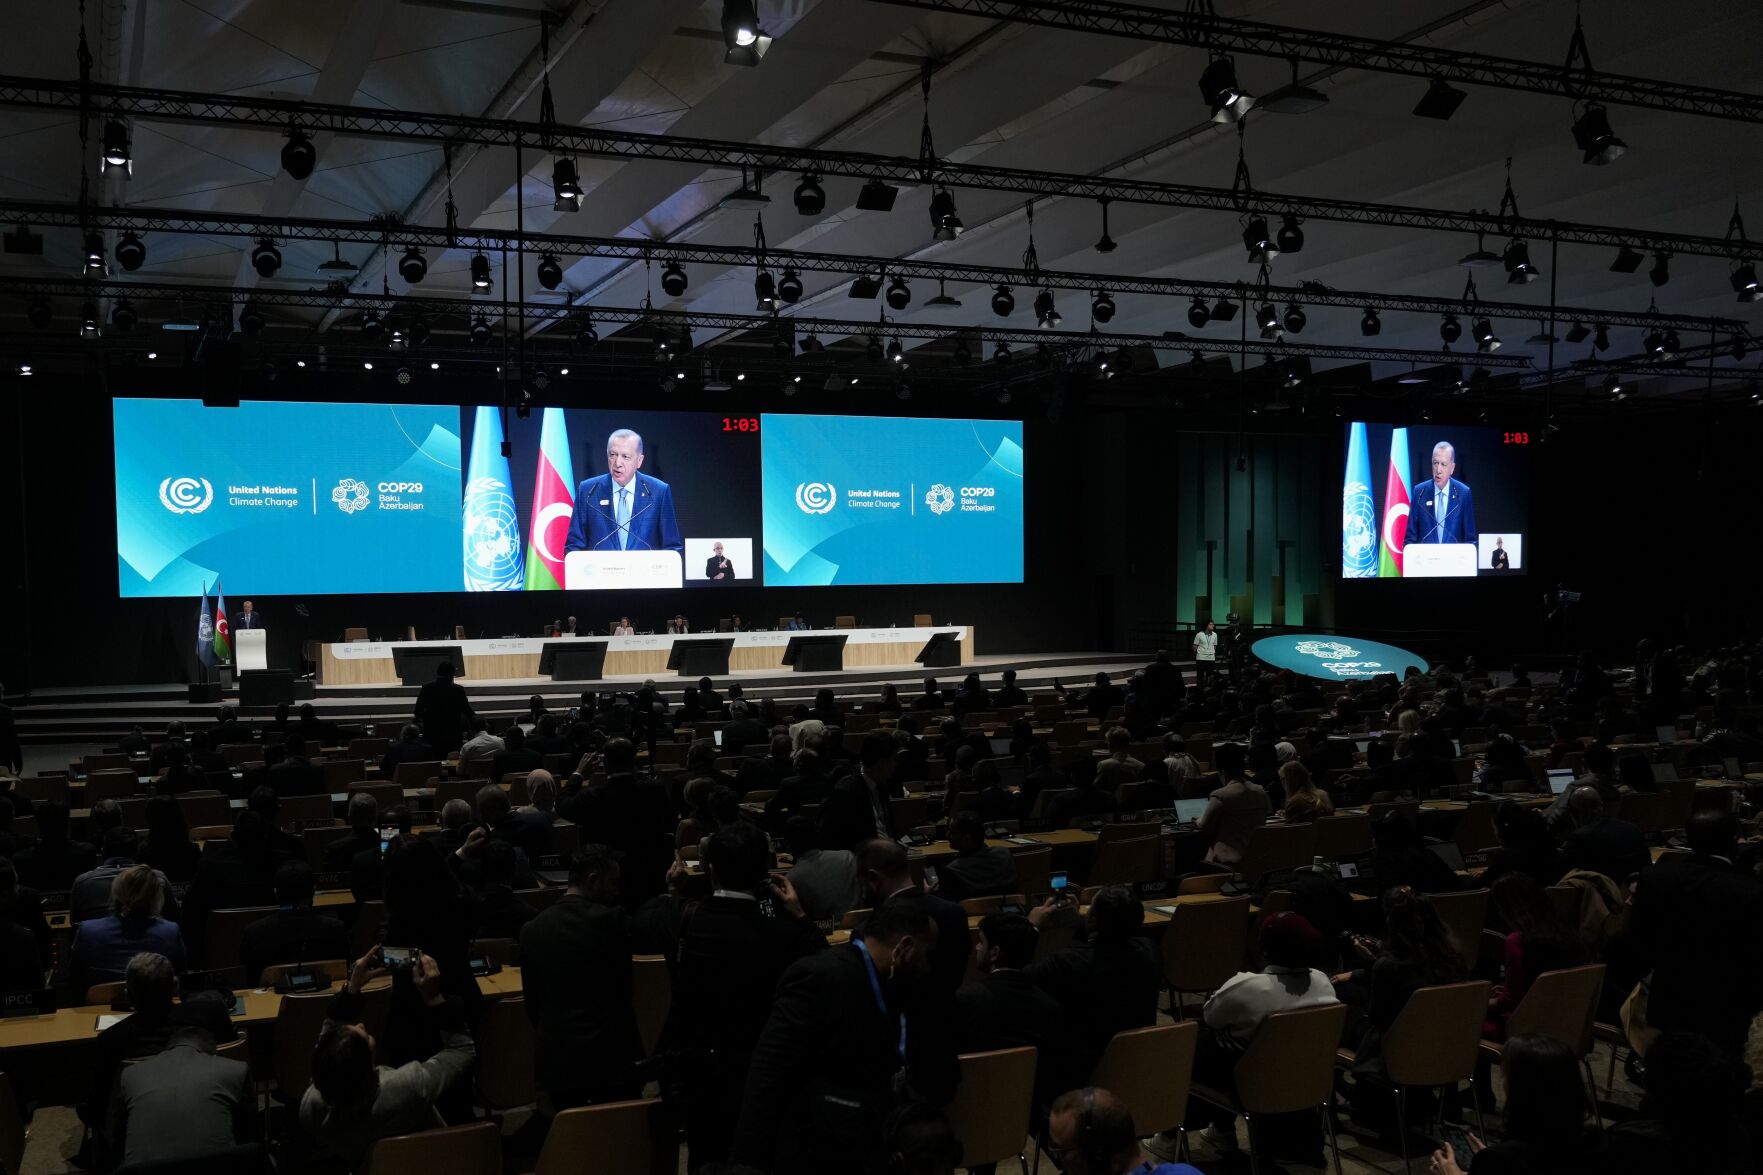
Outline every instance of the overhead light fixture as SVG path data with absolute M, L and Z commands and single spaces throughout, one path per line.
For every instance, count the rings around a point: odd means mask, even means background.
M 431 335 L 431 326 L 426 316 L 418 313 L 412 322 L 409 331 L 409 338 L 412 345 L 419 346 L 426 344 Z
M 358 266 L 354 263 L 340 256 L 340 243 L 333 239 L 333 258 L 323 262 L 318 266 L 319 270 L 327 272 L 352 273 L 357 272 Z
M 1263 339 L 1270 339 L 1277 338 L 1283 333 L 1278 310 L 1272 303 L 1263 303 L 1257 312 L 1257 323 Z
M 1583 341 L 1591 335 L 1591 329 L 1584 324 L 1576 321 L 1565 334 L 1564 341 L 1570 344 L 1577 344 Z
M 554 161 L 553 167 L 554 211 L 567 213 L 578 212 L 583 193 L 574 159 L 567 156 L 558 156 Z
M 1210 320 L 1211 314 L 1204 300 L 1199 297 L 1195 297 L 1192 302 L 1187 313 L 1187 320 L 1194 329 L 1203 329 Z
M 1559 341 L 1545 323 L 1539 319 L 1537 332 L 1526 340 L 1527 345 L 1536 346 L 1548 346 Z
M 1242 239 L 1248 254 L 1248 261 L 1252 264 L 1266 263 L 1279 255 L 1279 249 L 1274 243 L 1266 218 L 1259 214 L 1253 214 L 1246 223 L 1242 235 Z
M 1655 253 L 1654 263 L 1649 272 L 1649 279 L 1654 287 L 1662 287 L 1670 281 L 1669 264 L 1669 255 L 1663 252 Z
M 288 138 L 281 151 L 281 163 L 284 170 L 295 180 L 304 181 L 312 174 L 316 161 L 316 149 L 310 138 L 297 126 L 289 129 Z
M 360 325 L 362 335 L 369 340 L 376 340 L 383 331 L 383 321 L 379 313 L 375 310 L 369 309 L 363 315 Z
M 1575 143 L 1583 153 L 1583 163 L 1591 165 L 1608 165 L 1626 154 L 1627 144 L 1615 135 L 1611 127 L 1606 109 L 1600 102 L 1590 102 L 1572 128 Z
M 486 292 L 492 288 L 491 268 L 489 259 L 481 251 L 473 254 L 469 263 L 469 268 L 472 286 L 475 292 Z
M 1614 399 L 1619 401 L 1625 398 L 1622 382 L 1617 374 L 1613 373 L 1606 376 L 1602 385 L 1604 391 Z
M 145 261 L 147 253 L 144 243 L 137 235 L 131 232 L 123 235 L 116 244 L 114 254 L 118 263 L 125 271 L 132 272 L 139 270 Z
M 819 215 L 825 210 L 826 196 L 820 177 L 812 172 L 803 176 L 794 193 L 794 203 L 799 215 Z
M 261 333 L 266 323 L 265 316 L 255 302 L 247 301 L 241 310 L 238 319 L 239 327 L 247 336 L 255 336 Z
M 775 312 L 777 305 L 777 299 L 775 281 L 771 273 L 765 269 L 759 269 L 754 278 L 754 290 L 757 310 L 765 312 Z
M 1482 316 L 1475 321 L 1472 333 L 1480 353 L 1491 353 L 1500 349 L 1502 343 L 1493 330 L 1490 319 Z
M 1459 260 L 1459 264 L 1471 268 L 1480 268 L 1500 264 L 1502 260 L 1501 256 L 1485 248 L 1485 240 L 1482 234 L 1477 233 L 1477 248 L 1462 256 Z
M 1644 259 L 1644 255 L 1625 244 L 1619 248 L 1617 256 L 1610 266 L 1610 272 L 1614 272 L 1628 274 L 1636 271 Z
M 1668 327 L 1665 331 L 1663 340 L 1665 357 L 1670 358 L 1682 350 L 1681 340 L 1675 328 Z
M 992 358 L 994 363 L 1000 365 L 1009 363 L 1011 359 L 1011 349 L 1008 342 L 1001 341 L 996 344 Z
M 1104 199 L 1100 203 L 1102 215 L 1102 234 L 1094 246 L 1095 251 L 1104 255 L 1109 254 L 1116 250 L 1117 244 L 1111 237 L 1109 230 L 1109 210 L 1110 200 Z
M 886 350 L 886 357 L 890 362 L 903 365 L 905 357 L 903 348 L 899 340 L 895 338 L 890 341 Z
M 939 290 L 938 294 L 926 300 L 922 305 L 923 309 L 940 313 L 951 313 L 961 308 L 961 302 L 946 294 L 946 284 L 943 279 L 939 279 Z
M 542 255 L 537 265 L 536 276 L 541 286 L 548 291 L 554 291 L 562 284 L 563 272 L 559 261 L 555 255 L 548 253 Z
M 931 199 L 929 211 L 933 230 L 933 239 L 937 241 L 951 241 L 957 239 L 964 231 L 964 225 L 957 213 L 953 197 L 946 187 L 938 186 Z
M 1305 238 L 1297 216 L 1286 215 L 1277 236 L 1278 249 L 1282 253 L 1297 253 L 1303 249 Z
M 878 274 L 861 274 L 853 279 L 847 295 L 854 299 L 873 300 L 880 295 L 882 288 L 882 276 Z
M 1227 298 L 1220 297 L 1213 305 L 1211 311 L 1211 320 L 1226 324 L 1234 319 L 1238 311 L 1238 305 Z
M 689 279 L 685 270 L 676 262 L 670 262 L 666 267 L 661 277 L 661 285 L 665 293 L 670 297 L 677 298 L 685 292 L 689 284 Z
M 956 366 L 966 366 L 971 363 L 972 355 L 968 342 L 963 338 L 957 338 L 952 354 L 952 359 Z
M 101 321 L 96 301 L 88 300 L 83 304 L 79 334 L 82 339 L 95 339 L 101 336 Z
M 1056 307 L 1054 297 L 1051 290 L 1044 287 L 1036 297 L 1034 307 L 1037 323 L 1043 329 L 1052 329 L 1063 319 Z
M 591 318 L 584 318 L 577 329 L 575 341 L 578 346 L 585 347 L 590 347 L 599 341 L 599 336 L 596 328 Z
M 784 303 L 793 305 L 799 301 L 804 292 L 804 286 L 797 271 L 792 267 L 786 266 L 777 285 L 777 294 Z
M 398 272 L 407 285 L 415 285 L 421 283 L 426 276 L 428 264 L 424 255 L 419 247 L 412 245 L 407 247 L 398 262 Z
M 1451 86 L 1441 78 L 1434 77 L 1431 81 L 1428 89 L 1411 112 L 1417 116 L 1441 120 L 1449 120 L 1467 96 L 1466 92 Z
M 114 116 L 106 120 L 102 135 L 101 162 L 101 172 L 122 171 L 126 177 L 132 174 L 131 147 L 128 126 L 121 118 Z
M 812 332 L 798 340 L 798 346 L 802 354 L 810 354 L 823 351 L 824 347 L 819 337 Z
M 1241 87 L 1237 79 L 1233 58 L 1221 54 L 1210 62 L 1200 78 L 1199 86 L 1203 99 L 1210 106 L 1212 122 L 1222 124 L 1240 121 L 1255 104 L 1255 98 Z
M 1109 323 L 1115 315 L 1116 305 L 1110 294 L 1105 290 L 1099 290 L 1092 296 L 1091 315 L 1095 322 L 1103 324 Z
M 1448 313 L 1443 316 L 1439 331 L 1441 341 L 1447 346 L 1456 343 L 1461 336 L 1462 330 L 1461 323 L 1455 314 Z
M 202 331 L 205 325 L 204 320 L 180 310 L 161 322 L 161 329 L 168 332 L 185 333 L 193 333 Z
M 1508 274 L 1508 283 L 1513 284 L 1527 284 L 1536 280 L 1541 276 L 1540 271 L 1530 262 L 1526 240 L 1520 237 L 1514 237 L 1506 246 L 1502 259 Z
M 282 265 L 282 255 L 271 239 L 262 237 L 253 249 L 251 255 L 251 263 L 260 277 L 266 279 L 274 276 Z
M 364 361 L 362 365 L 365 370 L 370 371 L 374 370 L 374 363 L 371 361 Z
M 121 330 L 132 330 L 137 323 L 138 319 L 137 313 L 128 299 L 124 298 L 116 301 L 111 312 L 110 318 L 112 325 Z
M 995 315 L 999 317 L 1007 317 L 1013 312 L 1015 304 L 1013 292 L 1008 285 L 1001 284 L 996 287 L 991 299 L 991 306 Z
M 888 306 L 897 311 L 904 311 L 911 304 L 911 292 L 909 287 L 902 277 L 896 276 L 889 285 L 885 296 Z
M 472 345 L 483 346 L 489 344 L 493 336 L 493 331 L 487 317 L 480 313 L 473 320 L 469 329 L 469 337 Z
M 874 179 L 867 182 L 860 191 L 855 206 L 860 211 L 891 212 L 898 197 L 898 189 L 878 179 Z
M 1318 90 L 1300 83 L 1298 79 L 1298 59 L 1294 57 L 1290 59 L 1291 81 L 1258 101 L 1257 107 L 1265 111 L 1288 114 L 1306 113 L 1327 105 L 1330 99 L 1327 95 Z
M 756 66 L 770 48 L 772 38 L 763 31 L 758 20 L 754 0 L 724 0 L 721 28 L 725 45 L 725 64 L 749 67 Z
M 1301 333 L 1307 323 L 1307 316 L 1301 306 L 1297 302 L 1289 304 L 1283 317 L 1285 329 L 1294 334 Z
M 1360 324 L 1362 336 L 1369 337 L 1378 336 L 1381 332 L 1381 320 L 1377 310 L 1371 307 L 1367 307 L 1364 312 Z
M 1763 287 L 1760 287 L 1755 266 L 1751 261 L 1741 258 L 1731 271 L 1729 279 L 1732 288 L 1738 296 L 1738 301 L 1742 303 L 1756 302 L 1763 297 Z
M 1599 352 L 1606 352 L 1611 348 L 1606 324 L 1598 324 L 1595 328 L 1593 339 L 1593 348 Z
M 1741 336 L 1734 333 L 1729 342 L 1729 353 L 1734 361 L 1743 361 L 1747 354 L 1747 349 Z
M 99 233 L 91 232 L 84 236 L 84 269 L 89 273 L 103 273 L 105 269 L 103 238 Z
M 770 203 L 770 197 L 764 194 L 760 188 L 760 180 L 756 175 L 750 187 L 745 169 L 743 169 L 741 185 L 719 201 L 721 208 L 758 211 L 767 208 Z
M 866 356 L 870 362 L 879 362 L 883 356 L 883 346 L 878 335 L 870 335 L 867 340 L 865 350 Z

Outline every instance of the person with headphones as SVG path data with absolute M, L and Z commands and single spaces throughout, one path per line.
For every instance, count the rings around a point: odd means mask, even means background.
M 1088 1087 L 1067 1091 L 1055 1100 L 1049 1112 L 1049 1156 L 1060 1171 L 1072 1175 L 1202 1175 L 1198 1169 L 1186 1163 L 1162 1162 L 1143 1153 L 1131 1113 L 1121 1099 L 1106 1089 Z

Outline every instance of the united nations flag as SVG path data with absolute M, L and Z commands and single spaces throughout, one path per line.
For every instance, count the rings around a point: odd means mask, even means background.
M 1354 422 L 1351 426 L 1343 490 L 1343 525 L 1342 576 L 1348 578 L 1378 576 L 1378 530 L 1370 484 L 1367 427 L 1364 422 Z
M 504 436 L 498 408 L 479 405 L 476 410 L 468 472 L 463 501 L 463 580 L 466 591 L 516 591 L 523 586 L 519 524 L 512 490 L 509 462 L 502 450 Z

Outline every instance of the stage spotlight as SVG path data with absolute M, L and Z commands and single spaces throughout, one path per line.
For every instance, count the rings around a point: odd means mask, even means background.
M 885 297 L 887 303 L 890 308 L 900 311 L 907 309 L 911 302 L 911 294 L 909 285 L 900 277 L 895 277 L 888 286 Z
M 1378 312 L 1375 308 L 1367 307 L 1364 312 L 1360 325 L 1362 336 L 1369 337 L 1380 335 L 1381 330 L 1381 321 Z
M 893 208 L 898 195 L 898 189 L 878 179 L 874 179 L 867 182 L 860 191 L 856 201 L 856 208 L 861 211 L 890 212 Z
M 309 137 L 297 127 L 290 129 L 287 140 L 281 151 L 281 163 L 284 170 L 294 179 L 303 181 L 310 177 L 316 162 L 316 149 Z
M 146 260 L 146 248 L 141 239 L 133 233 L 125 233 L 117 242 L 114 252 L 117 261 L 124 271 L 133 272 L 139 270 Z
M 1482 316 L 1475 321 L 1472 333 L 1480 353 L 1491 353 L 1500 349 L 1502 343 L 1493 330 L 1490 319 Z
M 897 364 L 903 364 L 905 359 L 904 350 L 899 340 L 895 338 L 890 341 L 886 349 L 886 358 L 891 362 Z
M 419 313 L 412 321 L 409 332 L 410 343 L 415 346 L 421 346 L 427 343 L 431 335 L 431 326 L 426 316 Z
M 492 341 L 493 331 L 487 318 L 480 313 L 473 320 L 469 330 L 469 337 L 472 344 L 483 347 Z
M 1238 311 L 1238 305 L 1226 298 L 1220 298 L 1213 305 L 1211 311 L 1211 320 L 1226 324 L 1234 319 Z
M 99 233 L 92 232 L 85 235 L 84 242 L 84 268 L 89 274 L 94 272 L 102 274 L 105 268 L 103 239 Z
M 117 301 L 113 307 L 110 318 L 112 325 L 121 330 L 127 331 L 133 329 L 138 320 L 138 315 L 130 302 L 125 298 Z
M 1613 133 L 1605 107 L 1601 103 L 1591 102 L 1572 128 L 1575 143 L 1584 152 L 1583 163 L 1593 165 L 1606 165 L 1620 158 L 1627 151 L 1627 144 Z
M 1303 249 L 1305 237 L 1297 217 L 1288 215 L 1284 219 L 1282 226 L 1277 235 L 1278 249 L 1283 253 L 1296 253 Z
M 370 309 L 363 314 L 360 326 L 362 335 L 369 340 L 377 340 L 383 329 L 383 320 L 378 312 Z
M 1063 319 L 1056 307 L 1054 297 L 1050 289 L 1043 289 L 1036 297 L 1034 307 L 1037 324 L 1043 329 L 1053 329 Z
M 101 336 L 101 323 L 97 303 L 91 299 L 83 304 L 79 334 L 82 339 L 95 339 Z
M 1008 388 L 1000 388 L 995 394 L 996 401 L 1000 404 L 1009 404 L 1012 399 L 1012 391 Z
M 1301 306 L 1294 301 L 1286 309 L 1283 319 L 1286 330 L 1294 334 L 1301 333 L 1307 323 L 1307 316 Z
M 1610 272 L 1626 273 L 1632 273 L 1636 271 L 1644 259 L 1644 255 L 1625 244 L 1619 248 L 1617 256 L 1610 266 Z
M 1221 55 L 1211 60 L 1198 82 L 1203 99 L 1210 107 L 1212 121 L 1220 124 L 1235 122 L 1243 118 L 1256 102 L 1254 96 L 1246 92 L 1238 82 L 1232 57 Z
M 804 294 L 804 286 L 796 270 L 792 267 L 785 267 L 782 276 L 777 285 L 777 294 L 785 304 L 796 304 Z
M 1265 303 L 1257 310 L 1257 324 L 1264 339 L 1276 338 L 1282 333 L 1282 329 L 1277 308 L 1272 303 Z
M 1605 392 L 1617 400 L 1625 398 L 1621 381 L 1617 374 L 1613 373 L 1606 376 L 1602 385 Z
M 992 357 L 995 364 L 1001 365 L 1008 364 L 1011 360 L 1011 348 L 1007 342 L 999 342 L 996 346 Z
M 1526 345 L 1546 347 L 1559 341 L 1543 321 L 1539 320 L 1538 331 L 1526 340 Z
M 1575 322 L 1565 334 L 1564 341 L 1570 344 L 1580 343 L 1590 336 L 1591 330 L 1584 323 Z
M 867 359 L 871 362 L 880 362 L 883 357 L 883 345 L 878 335 L 870 335 L 867 340 L 865 351 Z
M 1202 329 L 1207 325 L 1211 317 L 1210 312 L 1203 298 L 1195 297 L 1187 313 L 1187 318 L 1191 326 L 1196 329 Z
M 861 274 L 853 280 L 848 292 L 849 297 L 855 299 L 874 300 L 882 291 L 882 279 L 880 274 Z
M 131 146 L 127 124 L 119 117 L 110 117 L 105 123 L 102 136 L 101 171 L 121 170 L 127 175 L 132 174 Z
M 579 347 L 591 347 L 599 341 L 597 329 L 591 319 L 583 319 L 577 330 L 575 342 Z
M 1763 287 L 1760 287 L 1754 264 L 1747 260 L 1741 259 L 1731 272 L 1729 279 L 1732 288 L 1738 296 L 1738 301 L 1742 303 L 1757 302 L 1763 295 Z
M 577 212 L 583 194 L 576 166 L 570 157 L 560 156 L 555 159 L 553 167 L 554 212 Z
M 1094 321 L 1101 324 L 1108 324 L 1115 315 L 1116 307 L 1113 299 L 1106 290 L 1098 290 L 1093 297 L 1091 311 Z
M 265 318 L 260 308 L 253 302 L 248 301 L 241 310 L 238 317 L 238 324 L 241 331 L 249 336 L 257 336 L 265 327 Z
M 1257 214 L 1250 217 L 1243 230 L 1242 239 L 1248 254 L 1248 261 L 1252 264 L 1269 262 L 1280 254 L 1270 234 L 1267 221 L 1264 216 Z
M 810 354 L 824 351 L 824 346 L 816 334 L 810 333 L 797 341 L 801 354 Z
M 920 307 L 925 310 L 940 313 L 953 313 L 961 308 L 961 302 L 946 293 L 946 283 L 944 279 L 939 279 L 939 292 L 934 296 L 925 300 Z
M 420 284 L 426 276 L 428 265 L 425 257 L 417 246 L 412 245 L 407 247 L 398 262 L 398 269 L 403 280 L 409 285 Z
M 1661 287 L 1668 283 L 1670 279 L 1668 254 L 1661 252 L 1655 255 L 1654 263 L 1649 272 L 1649 278 L 1654 287 Z
M 1530 262 L 1527 244 L 1523 238 L 1513 238 L 1506 247 L 1502 259 L 1509 276 L 1508 281 L 1512 284 L 1527 284 L 1536 280 L 1541 276 L 1540 271 Z
M 1443 120 L 1449 120 L 1467 96 L 1466 92 L 1455 88 L 1440 78 L 1433 78 L 1425 94 L 1413 109 L 1412 113 L 1417 116 Z
M 995 314 L 999 317 L 1007 317 L 1013 312 L 1015 304 L 1013 293 L 1008 285 L 1001 284 L 996 287 L 991 300 L 991 306 Z
M 944 187 L 938 187 L 932 197 L 929 210 L 933 231 L 933 239 L 937 241 L 952 241 L 961 235 L 965 226 L 958 215 L 952 194 Z
M 794 203 L 799 215 L 819 215 L 825 210 L 826 196 L 820 177 L 812 173 L 804 175 L 794 193 Z
M 1593 346 L 1596 351 L 1601 352 L 1609 351 L 1610 345 L 1607 328 L 1604 324 L 1598 324 L 1595 329 L 1593 337 Z
M 1747 349 L 1741 336 L 1735 334 L 1731 338 L 1729 344 L 1729 353 L 1734 361 L 1743 361 L 1747 353 Z
M 1675 328 L 1668 327 L 1664 333 L 1663 341 L 1665 353 L 1665 357 L 1670 358 L 1682 350 L 1681 338 Z
M 1441 340 L 1447 346 L 1456 343 L 1461 336 L 1462 330 L 1460 321 L 1455 314 L 1447 313 L 1442 319 L 1439 331 Z
M 270 278 L 276 274 L 282 263 L 282 255 L 271 239 L 261 238 L 251 253 L 251 264 L 261 278 Z
M 670 297 L 677 298 L 685 292 L 689 284 L 689 279 L 685 270 L 676 262 L 670 262 L 664 270 L 661 279 L 661 285 L 665 293 Z
M 772 38 L 763 32 L 758 20 L 754 0 L 724 0 L 721 28 L 725 45 L 725 63 L 750 67 L 758 64 L 770 47 Z
M 563 279 L 563 273 L 559 260 L 552 254 L 547 253 L 542 255 L 538 263 L 536 276 L 541 286 L 548 291 L 556 290 L 561 284 Z
M 484 292 L 492 289 L 491 267 L 490 262 L 486 255 L 481 252 L 475 252 L 471 258 L 469 264 L 471 283 L 475 291 Z
M 953 362 L 958 366 L 966 366 L 970 364 L 972 356 L 968 343 L 965 339 L 957 339 L 952 355 Z

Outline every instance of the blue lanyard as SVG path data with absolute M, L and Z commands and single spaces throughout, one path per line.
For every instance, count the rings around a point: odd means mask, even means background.
M 854 944 L 863 957 L 870 982 L 878 1007 L 884 1017 L 888 1016 L 889 1012 L 876 965 L 868 950 L 866 943 L 860 938 L 854 940 Z M 906 1063 L 907 1045 L 907 1022 L 903 1012 L 898 1014 L 899 1034 L 898 1051 L 902 1064 Z

